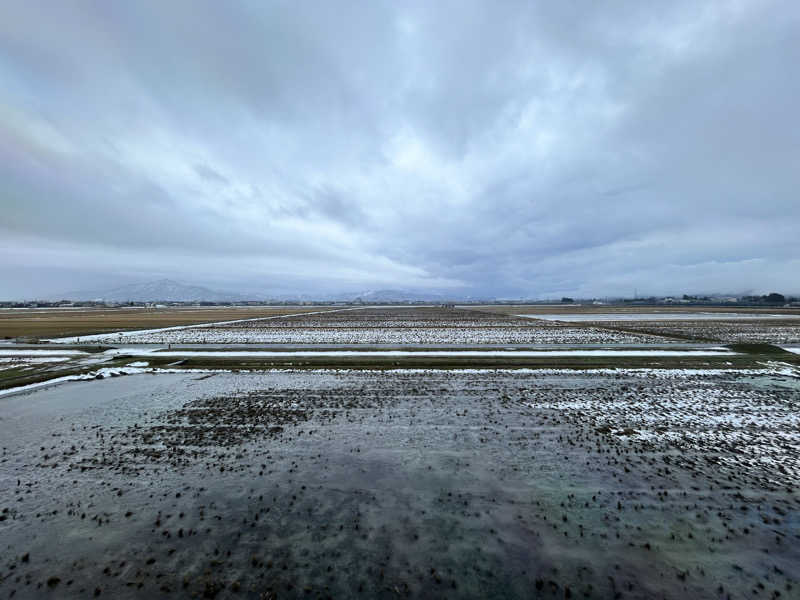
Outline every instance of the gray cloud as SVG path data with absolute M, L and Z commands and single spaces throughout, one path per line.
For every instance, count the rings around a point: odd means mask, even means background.
M 374 287 L 454 289 L 464 293 L 514 296 L 593 295 L 740 290 L 798 292 L 800 152 L 800 83 L 791 71 L 800 61 L 800 11 L 794 2 L 753 2 L 580 4 L 512 2 L 226 3 L 7 2 L 0 6 L 0 204 L 0 243 L 7 258 L 0 267 L 0 296 L 16 297 L 166 276 L 249 290 L 334 291 Z
M 226 185 L 230 183 L 227 178 L 222 175 L 209 166 L 202 164 L 198 164 L 194 166 L 195 172 L 202 178 L 211 183 Z

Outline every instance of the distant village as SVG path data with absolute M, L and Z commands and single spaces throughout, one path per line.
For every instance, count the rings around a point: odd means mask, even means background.
M 435 304 L 451 308 L 457 305 L 551 305 L 555 304 L 570 305 L 619 305 L 645 306 L 662 305 L 753 307 L 800 307 L 800 297 L 788 296 L 774 292 L 769 294 L 733 296 L 729 295 L 707 295 L 657 296 L 626 298 L 592 298 L 586 299 L 566 297 L 542 300 L 520 299 L 501 299 L 489 298 L 481 299 L 415 300 L 363 300 L 359 298 L 349 301 L 289 299 L 256 301 L 231 301 L 227 302 L 195 301 L 112 302 L 100 299 L 80 301 L 61 300 L 57 301 L 0 301 L 0 308 L 7 309 L 46 308 L 125 308 L 160 309 L 173 307 L 258 306 L 340 306 L 363 305 L 426 305 Z

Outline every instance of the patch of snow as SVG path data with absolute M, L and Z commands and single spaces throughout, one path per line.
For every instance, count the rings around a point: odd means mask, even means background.
M 54 343 L 72 344 L 93 341 L 102 341 L 111 343 L 124 340 L 130 337 L 153 334 L 172 331 L 178 331 L 202 327 L 209 327 L 222 326 L 253 321 L 264 321 L 299 316 L 321 314 L 329 312 L 339 312 L 362 309 L 367 307 L 357 307 L 353 308 L 338 309 L 291 314 L 275 315 L 266 317 L 242 319 L 212 323 L 206 323 L 176 326 L 161 328 L 131 331 L 126 331 L 59 338 L 55 338 L 47 341 Z
M 13 357 L 8 357 L 0 358 L 0 364 L 10 364 L 14 365 L 21 364 L 37 364 L 59 362 L 71 360 L 71 357 L 57 356 L 34 357 L 26 356 L 17 356 Z
M 229 358 L 252 357 L 331 357 L 335 356 L 370 357 L 493 357 L 520 358 L 547 357 L 594 357 L 598 356 L 621 357 L 672 357 L 695 356 L 727 356 L 737 354 L 727 349 L 681 350 L 543 350 L 539 351 L 513 350 L 443 350 L 431 350 L 409 351 L 401 350 L 351 351 L 347 350 L 281 351 L 204 351 L 184 350 L 180 351 L 126 348 L 124 354 L 136 356 L 155 355 L 165 357 L 225 357 Z
M 634 313 L 573 313 L 551 314 L 520 314 L 515 316 L 533 319 L 538 319 L 552 321 L 579 322 L 641 321 L 664 321 L 731 320 L 746 319 L 750 320 L 771 319 L 799 319 L 800 315 L 796 314 L 781 314 L 718 312 L 667 313 L 663 312 L 638 312 Z

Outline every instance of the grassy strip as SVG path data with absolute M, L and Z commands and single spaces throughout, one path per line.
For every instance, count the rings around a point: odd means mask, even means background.
M 0 370 L 0 390 L 3 390 L 47 381 L 67 376 L 87 374 L 100 368 L 112 368 L 124 366 L 127 362 L 131 362 L 131 359 L 117 359 L 96 365 L 90 365 L 71 368 L 53 369 L 51 365 L 41 367 L 34 370 L 22 368 L 18 369 Z
M 177 369 L 215 369 L 237 371 L 280 369 L 335 369 L 380 370 L 403 368 L 452 370 L 457 369 L 571 369 L 577 371 L 591 369 L 657 369 L 738 370 L 763 368 L 764 363 L 777 360 L 782 362 L 800 366 L 800 356 L 769 345 L 749 344 L 730 347 L 742 354 L 724 356 L 636 357 L 522 357 L 518 358 L 500 357 L 423 357 L 405 356 L 369 357 L 325 356 L 285 358 L 273 357 L 258 358 L 192 357 L 183 358 L 150 356 L 146 357 L 149 367 Z M 22 376 L 16 373 L 9 377 L 0 370 L 0 390 L 41 382 L 65 376 L 86 374 L 99 368 L 118 368 L 143 359 L 139 357 L 120 356 L 113 361 L 99 365 L 53 371 L 42 370 Z
M 16 351 L 23 355 L 26 350 L 32 351 L 32 355 L 36 355 L 37 352 L 42 350 L 65 351 L 75 350 L 91 354 L 100 353 L 114 348 L 114 346 L 71 344 L 43 344 L 27 344 L 29 345 L 16 344 L 9 346 L 4 346 L 3 349 Z
M 751 354 L 770 355 L 772 356 L 779 355 L 781 359 L 789 359 L 797 355 L 772 344 L 760 343 L 738 343 L 725 346 L 736 352 Z
M 9 377 L 5 377 L 3 372 L 0 372 L 0 390 L 14 388 L 37 383 L 40 383 L 66 376 L 86 374 L 95 369 L 85 367 L 84 368 L 66 369 L 59 371 L 38 371 L 21 376 Z

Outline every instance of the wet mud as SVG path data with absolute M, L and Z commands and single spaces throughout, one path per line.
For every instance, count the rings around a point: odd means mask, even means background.
M 353 371 L 140 375 L 66 385 L 0 400 L 0 597 L 225 598 L 398 598 L 798 598 L 800 558 L 798 380 L 789 377 L 671 372 L 542 373 L 506 371 Z

